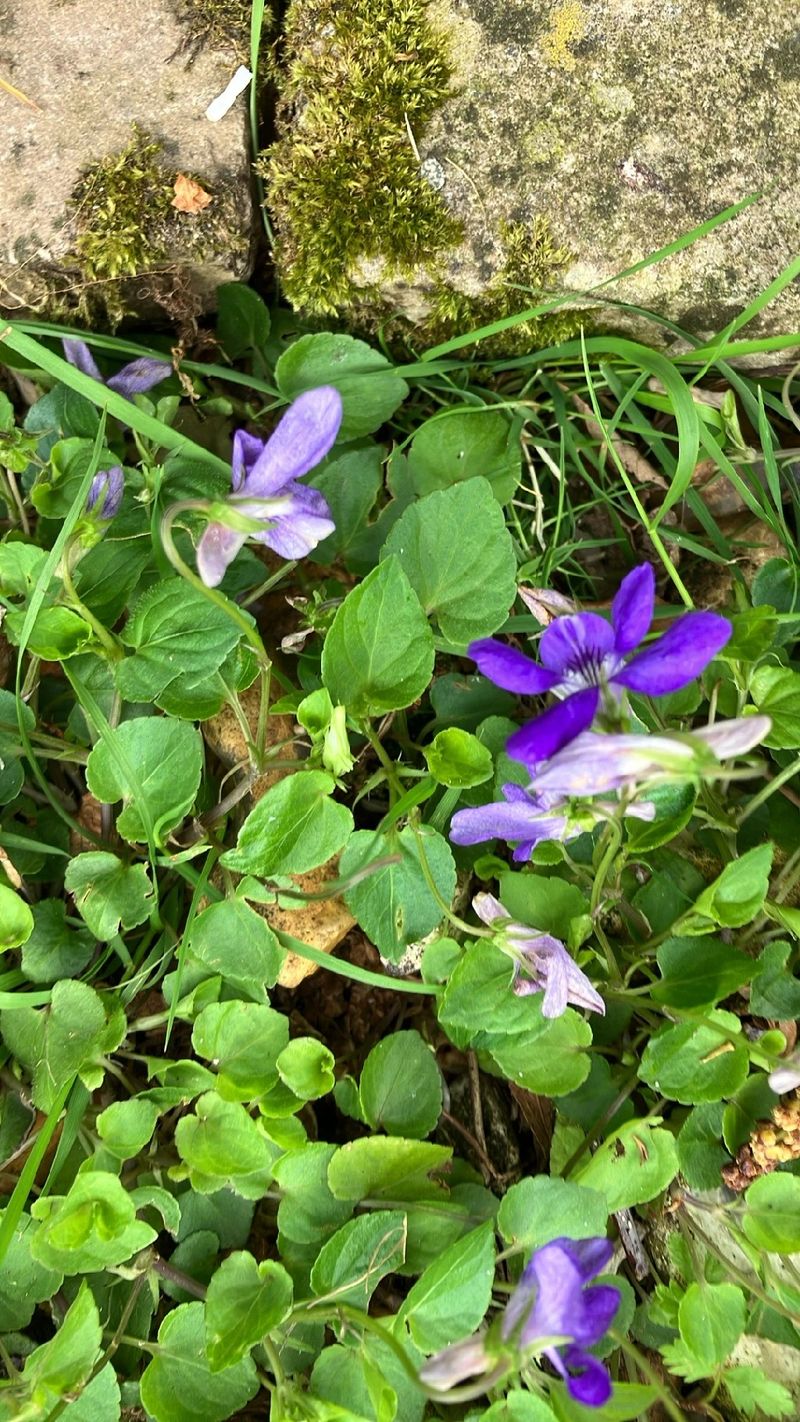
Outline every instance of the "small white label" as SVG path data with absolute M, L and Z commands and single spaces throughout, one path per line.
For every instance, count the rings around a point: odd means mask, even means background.
M 229 83 L 223 92 L 209 104 L 205 114 L 206 118 L 213 122 L 217 122 L 225 116 L 241 93 L 247 88 L 253 77 L 251 72 L 246 66 L 239 66 Z

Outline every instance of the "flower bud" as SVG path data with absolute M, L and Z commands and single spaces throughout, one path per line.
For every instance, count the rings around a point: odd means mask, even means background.
M 101 471 L 93 479 L 86 502 L 86 512 L 94 515 L 97 519 L 107 522 L 114 518 L 121 508 L 124 490 L 124 474 L 121 466 L 115 466 L 110 469 Z

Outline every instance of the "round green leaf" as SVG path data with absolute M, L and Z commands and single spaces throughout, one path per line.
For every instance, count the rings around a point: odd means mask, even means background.
M 401 1031 L 386 1037 L 371 1050 L 364 1065 L 360 1080 L 360 1101 L 364 1116 L 373 1129 L 384 1129 L 389 1135 L 425 1138 L 436 1127 L 442 1108 L 442 1078 L 433 1053 L 416 1031 Z
M 505 504 L 513 495 L 521 477 L 521 453 L 517 431 L 504 413 L 482 406 L 432 417 L 419 427 L 409 449 L 409 465 L 417 492 L 421 496 L 479 475 L 488 480 L 498 503 Z
M 259 1264 L 248 1251 L 237 1251 L 226 1258 L 215 1272 L 209 1284 L 206 1302 L 206 1347 L 210 1366 L 215 1373 L 239 1361 L 257 1343 L 286 1317 L 291 1308 L 293 1297 L 292 1279 L 277 1261 L 266 1260 Z
M 384 856 L 397 855 L 400 861 L 376 870 L 346 891 L 345 902 L 363 929 L 385 957 L 396 962 L 401 958 L 406 947 L 432 931 L 442 919 L 442 908 L 430 889 L 420 862 L 420 853 L 424 852 L 428 869 L 442 899 L 449 904 L 455 891 L 456 873 L 452 852 L 443 837 L 428 826 L 421 826 L 416 834 L 410 827 L 384 836 L 370 831 L 359 831 L 352 835 L 340 862 L 340 874 L 346 878 Z
M 277 1058 L 276 1066 L 281 1079 L 291 1092 L 304 1101 L 317 1099 L 331 1091 L 334 1085 L 333 1069 L 335 1064 L 335 1057 L 324 1044 L 310 1037 L 302 1037 L 291 1040 Z
M 290 401 L 303 392 L 322 385 L 332 385 L 339 391 L 344 405 L 340 439 L 349 440 L 371 433 L 387 421 L 406 397 L 408 390 L 406 382 L 396 374 L 387 358 L 363 342 L 345 334 L 323 332 L 304 336 L 297 340 L 280 356 L 275 369 L 275 380 L 282 395 Z
M 647 1042 L 639 1068 L 639 1077 L 662 1094 L 684 1104 L 695 1104 L 730 1097 L 742 1086 L 749 1072 L 749 1049 L 741 1033 L 741 1024 L 734 1014 L 719 1010 L 709 1011 L 704 1022 L 697 1024 L 689 1022 L 661 1029 Z M 715 1030 L 715 1022 L 723 1030 Z M 730 1034 L 737 1034 L 732 1041 Z
M 781 1172 L 763 1176 L 750 1186 L 745 1197 L 744 1231 L 752 1243 L 763 1250 L 784 1253 L 793 1253 L 800 1250 L 800 1178 Z
M 142 1404 L 157 1422 L 222 1422 L 240 1409 L 256 1395 L 259 1385 L 255 1364 L 247 1357 L 214 1373 L 206 1353 L 204 1306 L 196 1302 L 178 1306 L 167 1315 L 158 1332 L 158 1350 L 142 1375 L 140 1388 Z
M 223 856 L 222 864 L 237 871 L 266 877 L 307 871 L 324 863 L 341 850 L 353 828 L 353 819 L 349 809 L 330 798 L 335 784 L 332 776 L 323 771 L 300 771 L 279 781 L 258 802 L 245 821 L 239 833 L 236 849 Z
M 470 788 L 480 784 L 491 778 L 493 771 L 493 759 L 490 750 L 471 733 L 458 728 L 448 728 L 438 733 L 431 744 L 424 752 L 429 771 L 439 783 L 452 788 Z
M 123 808 L 116 819 L 119 834 L 133 843 L 145 842 L 150 830 L 158 844 L 163 843 L 165 837 L 184 817 L 193 804 L 199 786 L 203 763 L 203 744 L 199 734 L 189 723 L 158 717 L 140 717 L 124 722 L 109 732 L 90 752 L 86 769 L 87 784 L 92 794 L 102 803 L 111 804 L 123 799 Z
M 345 705 L 354 717 L 380 716 L 391 710 L 407 707 L 425 692 L 433 673 L 434 653 L 433 636 L 417 596 L 396 557 L 388 557 L 349 593 L 339 608 L 325 640 L 322 658 L 322 677 L 334 703 Z

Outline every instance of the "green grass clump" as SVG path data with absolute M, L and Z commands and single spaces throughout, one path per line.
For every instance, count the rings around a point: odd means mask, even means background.
M 295 307 L 317 315 L 333 314 L 352 299 L 364 300 L 366 287 L 354 285 L 353 274 L 360 264 L 379 258 L 382 280 L 410 275 L 460 240 L 461 228 L 421 173 L 406 124 L 418 133 L 446 96 L 451 76 L 446 42 L 430 22 L 426 0 L 354 0 L 344 7 L 336 0 L 306 0 L 290 7 L 286 25 L 291 58 L 281 108 L 292 129 L 260 162 L 277 231 L 277 254 L 284 292 Z

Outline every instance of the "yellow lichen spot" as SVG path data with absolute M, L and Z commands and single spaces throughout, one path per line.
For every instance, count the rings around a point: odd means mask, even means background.
M 557 67 L 567 71 L 573 71 L 576 67 L 576 60 L 570 48 L 584 37 L 588 29 L 585 7 L 577 0 L 567 0 L 556 8 L 553 14 L 550 28 L 542 43 L 543 50 L 548 60 Z

